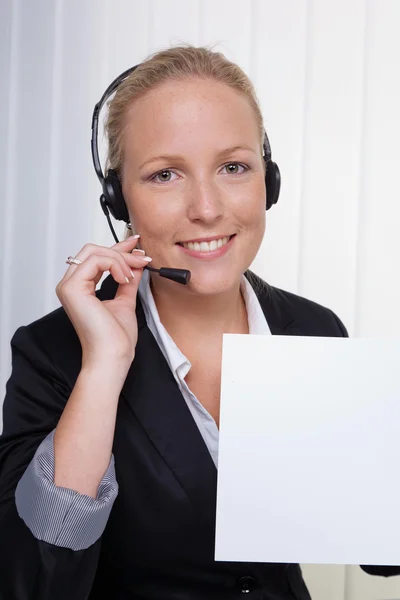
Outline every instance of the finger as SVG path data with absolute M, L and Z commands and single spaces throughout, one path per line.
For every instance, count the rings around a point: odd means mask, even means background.
M 152 261 L 152 258 L 141 253 L 137 253 L 133 254 L 129 253 L 121 253 L 121 257 L 125 260 L 127 264 L 130 269 L 141 269 L 143 268 Z
M 121 249 L 125 251 L 128 251 L 125 249 L 129 248 L 134 247 L 137 245 L 140 235 L 136 234 L 134 235 L 129 237 L 111 246 L 112 249 L 120 250 Z
M 139 286 L 143 273 L 143 269 L 139 269 L 134 271 L 135 278 L 130 281 L 129 284 L 123 285 L 119 285 L 115 295 L 115 299 L 119 301 L 125 301 L 132 306 L 132 310 L 135 310 L 136 306 L 136 300 Z
M 120 249 L 126 251 L 130 251 L 130 248 L 134 248 L 134 247 L 138 242 L 140 235 L 136 234 L 110 247 L 110 249 Z M 89 243 L 84 245 L 82 249 L 74 257 L 82 261 L 86 259 L 89 255 L 100 248 L 107 248 L 104 246 L 97 245 L 95 244 Z M 78 265 L 73 263 L 69 267 L 64 275 L 64 278 L 68 278 L 76 269 Z
M 86 244 L 79 253 L 74 257 L 83 262 L 86 261 L 88 257 L 94 254 L 101 255 L 108 255 L 113 257 L 120 262 L 121 267 L 125 273 L 125 275 L 129 280 L 132 276 L 132 273 L 121 252 L 110 248 L 93 244 Z M 66 272 L 64 276 L 63 280 L 68 280 L 80 265 L 72 264 Z M 96 285 L 101 278 L 101 274 L 94 279 Z M 134 263 L 136 264 L 131 266 L 140 266 L 144 263 Z M 132 256 L 128 253 L 125 253 L 125 256 Z
M 95 244 L 87 243 L 81 249 L 74 257 L 82 262 L 89 256 L 96 251 L 98 251 L 101 247 Z M 67 269 L 60 283 L 61 283 L 69 279 L 76 270 L 79 265 L 72 263 Z
M 109 271 L 115 281 L 121 284 L 127 284 L 133 278 L 129 268 L 124 261 L 122 265 L 120 261 L 114 254 L 100 254 L 90 254 L 81 264 L 77 266 L 73 273 L 65 280 L 63 285 L 73 286 L 86 293 L 92 294 L 97 282 L 99 281 L 104 272 Z

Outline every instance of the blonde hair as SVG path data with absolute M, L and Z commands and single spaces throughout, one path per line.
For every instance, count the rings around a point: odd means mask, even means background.
M 105 131 L 108 143 L 108 151 L 106 163 L 106 170 L 113 169 L 120 174 L 123 158 L 123 149 L 122 138 L 124 126 L 124 119 L 127 108 L 138 98 L 162 82 L 173 79 L 180 80 L 186 77 L 197 77 L 207 79 L 212 79 L 225 84 L 246 96 L 253 110 L 260 136 L 260 150 L 262 154 L 264 135 L 264 123 L 257 96 L 252 83 L 248 77 L 238 65 L 230 61 L 220 52 L 215 52 L 205 47 L 195 47 L 189 44 L 169 48 L 155 53 L 146 58 L 118 87 L 113 99 L 108 102 L 109 109 L 105 124 Z

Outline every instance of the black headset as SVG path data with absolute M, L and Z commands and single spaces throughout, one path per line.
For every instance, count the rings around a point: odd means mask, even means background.
M 123 196 L 121 184 L 117 172 L 111 168 L 104 177 L 100 162 L 98 147 L 98 123 L 100 111 L 107 100 L 116 90 L 121 83 L 140 65 L 136 65 L 128 69 L 121 74 L 107 87 L 99 102 L 95 105 L 92 118 L 91 152 L 95 171 L 102 187 L 102 193 L 100 197 L 100 203 L 116 243 L 119 242 L 110 219 L 110 213 L 117 220 L 121 220 L 128 224 L 129 220 L 129 213 Z M 280 172 L 277 164 L 271 160 L 271 147 L 265 130 L 263 146 L 264 152 L 263 157 L 267 167 L 265 176 L 266 194 L 266 211 L 278 201 L 281 181 Z M 162 276 L 181 283 L 188 283 L 190 279 L 190 270 L 164 268 L 158 269 L 147 266 L 145 268 L 158 273 Z

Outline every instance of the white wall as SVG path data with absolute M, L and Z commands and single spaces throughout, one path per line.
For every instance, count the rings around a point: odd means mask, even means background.
M 276 161 L 280 164 L 283 180 L 280 202 L 269 212 L 266 238 L 252 268 L 272 284 L 300 294 L 332 308 L 340 316 L 353 336 L 400 336 L 399 228 L 400 224 L 400 117 L 400 0 L 146 0 L 0 0 L 0 178 L 4 186 L 0 197 L 1 361 L 1 391 L 10 372 L 9 341 L 17 326 L 31 322 L 59 305 L 54 289 L 66 269 L 65 256 L 75 253 L 88 241 L 111 246 L 113 240 L 98 202 L 99 186 L 92 169 L 89 145 L 92 108 L 112 78 L 159 48 L 184 41 L 198 45 L 219 42 L 219 48 L 243 67 L 256 84 Z M 315 600 L 367 600 L 400 597 L 400 577 L 386 581 L 363 574 L 358 567 L 305 566 L 305 573 Z

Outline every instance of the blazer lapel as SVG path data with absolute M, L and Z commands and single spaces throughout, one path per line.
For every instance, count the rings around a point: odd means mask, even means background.
M 293 311 L 288 312 L 285 308 L 286 304 L 279 296 L 279 290 L 271 286 L 251 271 L 247 270 L 244 275 L 248 280 L 257 296 L 266 319 L 272 335 L 298 335 L 302 333 L 298 328 L 298 324 L 296 320 L 293 316 Z
M 144 428 L 149 438 L 198 510 L 205 523 L 215 527 L 217 470 L 214 463 L 175 379 L 155 339 L 146 324 L 143 309 L 138 297 L 137 310 L 139 333 L 134 360 L 129 371 L 121 394 Z

